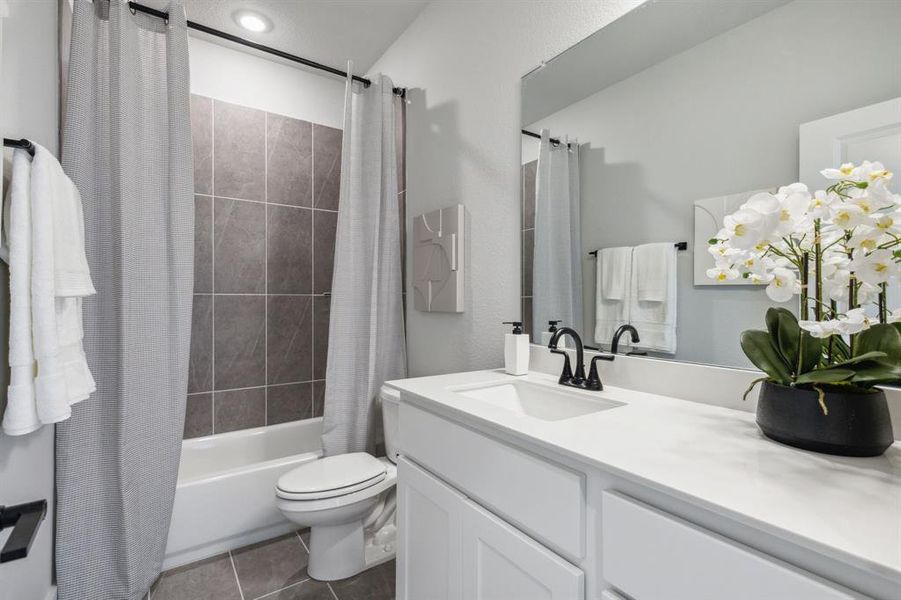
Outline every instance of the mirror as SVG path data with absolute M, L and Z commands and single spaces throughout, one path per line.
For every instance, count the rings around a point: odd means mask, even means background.
M 625 322 L 635 324 L 643 341 L 630 347 L 626 333 L 619 347 L 662 358 L 735 367 L 752 367 L 738 345 L 742 330 L 763 328 L 766 309 L 776 304 L 762 286 L 740 277 L 721 285 L 707 274 L 716 265 L 707 240 L 717 237 L 725 219 L 757 191 L 770 191 L 800 180 L 814 192 L 831 184 L 819 172 L 845 162 L 882 161 L 889 170 L 901 173 L 901 32 L 901 2 L 867 1 L 687 0 L 647 2 L 526 75 L 522 81 L 522 197 L 523 317 L 535 343 L 546 343 L 549 320 L 560 320 L 582 332 L 586 344 L 609 349 L 613 330 Z M 901 307 L 898 278 L 889 281 L 889 309 Z M 782 305 L 798 313 L 797 295 Z M 901 193 L 901 176 L 897 176 L 892 191 Z

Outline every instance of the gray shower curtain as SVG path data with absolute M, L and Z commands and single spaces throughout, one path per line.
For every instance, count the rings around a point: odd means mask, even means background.
M 392 81 L 384 76 L 376 76 L 368 89 L 348 79 L 346 90 L 341 182 L 333 278 L 322 442 L 325 455 L 374 450 L 376 417 L 375 398 L 383 381 L 405 377 L 406 363 L 402 294 L 401 229 L 397 182 L 396 112 Z
M 62 152 L 63 168 L 79 188 L 83 200 L 87 254 L 98 295 L 84 301 L 85 350 L 98 387 L 95 395 L 74 407 L 71 420 L 57 427 L 57 572 L 59 600 L 136 600 L 144 596 L 160 572 L 168 532 L 180 453 L 186 396 L 193 280 L 193 179 L 189 105 L 188 41 L 184 10 L 180 0 L 171 2 L 168 21 L 129 11 L 126 0 L 75 1 Z

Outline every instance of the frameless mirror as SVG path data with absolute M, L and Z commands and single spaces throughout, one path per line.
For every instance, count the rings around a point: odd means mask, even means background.
M 736 367 L 751 367 L 738 342 L 743 329 L 763 329 L 766 308 L 777 305 L 799 312 L 798 296 L 777 304 L 765 290 L 773 282 L 722 274 L 725 284 L 711 277 L 716 264 L 708 242 L 719 235 L 727 218 L 755 194 L 801 181 L 813 192 L 831 185 L 819 172 L 846 162 L 881 161 L 889 171 L 901 171 L 901 1 L 684 0 L 647 2 L 526 75 L 522 81 L 522 315 L 536 344 L 547 340 L 548 321 L 559 319 L 582 332 L 586 343 L 609 350 L 612 334 L 622 324 L 633 323 L 643 341 L 630 346 L 627 333 L 619 347 L 657 357 Z M 901 308 L 898 276 L 887 282 L 888 308 Z M 901 193 L 901 176 L 895 178 L 893 191 Z M 866 309 L 876 318 L 876 300 Z

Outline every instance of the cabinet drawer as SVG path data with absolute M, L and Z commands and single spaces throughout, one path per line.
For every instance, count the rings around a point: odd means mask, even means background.
M 602 503 L 602 554 L 603 576 L 608 583 L 635 600 L 755 600 L 767 599 L 816 600 L 859 600 L 863 597 L 794 567 L 651 507 L 612 492 L 604 492 Z
M 584 475 L 547 461 L 494 440 L 428 412 L 406 404 L 401 404 L 399 436 L 401 452 L 460 489 L 464 494 L 491 508 L 494 512 L 562 554 L 576 559 L 584 557 L 585 504 Z

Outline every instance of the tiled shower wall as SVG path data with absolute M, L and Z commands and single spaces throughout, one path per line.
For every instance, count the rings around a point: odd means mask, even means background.
M 521 294 L 522 314 L 521 319 L 524 324 L 524 331 L 533 334 L 532 313 L 532 306 L 533 286 L 532 279 L 534 242 L 535 200 L 535 191 L 537 160 L 524 164 L 521 169 L 522 199 L 522 252 L 521 278 L 522 286 Z
M 341 130 L 196 95 L 191 98 L 195 172 L 195 287 L 188 397 L 184 436 L 188 438 L 313 417 L 322 414 L 328 333 L 329 303 L 339 191 L 342 134 Z

